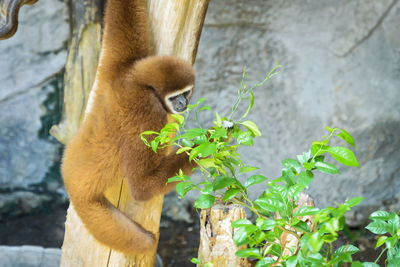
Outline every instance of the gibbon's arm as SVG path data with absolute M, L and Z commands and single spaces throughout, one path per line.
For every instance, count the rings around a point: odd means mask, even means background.
M 151 199 L 155 195 L 167 193 L 175 187 L 176 183 L 172 183 L 166 184 L 169 178 L 177 174 L 180 168 L 188 176 L 191 172 L 193 166 L 189 161 L 188 156 L 184 153 L 176 155 L 174 150 L 171 154 L 164 157 L 159 156 L 153 152 L 150 148 L 145 147 L 146 151 L 141 151 L 126 147 L 122 149 L 122 166 L 123 172 L 128 182 L 131 194 L 136 200 L 143 201 Z M 139 156 L 135 153 L 141 153 Z
M 114 73 L 118 73 L 119 69 L 127 66 L 139 59 L 143 58 L 149 55 L 149 51 L 150 43 L 149 39 L 148 20 L 146 0 L 108 0 L 105 14 L 104 23 L 105 26 L 103 34 L 102 48 L 100 62 L 99 66 L 102 68 L 107 68 L 107 72 L 111 69 Z

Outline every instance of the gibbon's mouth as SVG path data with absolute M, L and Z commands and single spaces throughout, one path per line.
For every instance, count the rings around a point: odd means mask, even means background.
M 184 95 L 180 95 L 173 97 L 169 98 L 169 99 L 171 102 L 174 110 L 178 112 L 182 112 L 186 110 L 187 109 L 188 101 L 185 95 L 183 94 Z

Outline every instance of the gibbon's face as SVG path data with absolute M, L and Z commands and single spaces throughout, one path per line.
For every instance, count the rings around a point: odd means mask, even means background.
M 179 114 L 187 110 L 187 105 L 188 105 L 192 95 L 194 85 L 188 85 L 188 86 L 167 95 L 166 96 L 164 100 L 166 105 L 171 113 Z
M 150 56 L 137 62 L 134 69 L 135 78 L 137 82 L 152 90 L 164 107 L 167 112 L 178 114 L 184 112 L 187 108 L 194 89 L 195 77 L 195 73 L 191 64 L 184 60 L 170 56 Z

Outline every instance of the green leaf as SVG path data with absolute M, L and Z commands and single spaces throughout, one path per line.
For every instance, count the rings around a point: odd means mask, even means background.
M 145 131 L 140 134 L 141 135 L 153 135 L 151 134 L 159 135 L 159 133 L 154 131 Z
M 287 201 L 288 188 L 282 185 L 279 184 L 275 184 L 271 186 L 269 192 L 279 200 L 283 201 L 283 202 Z
M 325 129 L 330 133 L 332 133 L 332 131 L 338 129 L 336 128 L 332 128 L 328 126 L 325 126 Z
M 330 146 L 320 144 L 320 142 L 314 142 L 311 144 L 313 144 L 311 148 L 312 155 L 316 157 L 322 154 L 327 152 L 330 147 Z
M 182 197 L 183 198 L 187 193 L 188 192 L 190 191 L 192 187 L 191 188 L 192 182 L 190 181 L 186 182 L 181 182 L 176 185 L 176 191 L 180 197 Z
M 308 171 L 302 171 L 298 176 L 298 183 L 307 187 L 310 185 L 313 180 L 313 173 L 311 171 L 307 170 Z
M 345 253 L 350 255 L 356 253 L 360 251 L 358 248 L 352 245 L 344 245 L 340 247 L 334 252 L 334 253 L 338 255 L 339 254 L 345 254 Z
M 294 212 L 293 216 L 296 217 L 309 215 L 313 215 L 317 214 L 320 210 L 318 208 L 314 207 L 306 206 L 304 206 L 299 208 Z
M 294 185 L 289 188 L 287 197 L 290 199 L 297 199 L 298 194 L 304 190 L 305 188 L 305 186 L 300 184 L 296 184 Z
M 212 195 L 207 194 L 203 194 L 195 201 L 194 206 L 194 207 L 202 209 L 206 209 L 211 207 L 213 204 L 215 200 L 215 197 Z
M 296 229 L 298 229 L 302 231 L 307 233 L 310 232 L 310 228 L 308 224 L 305 222 L 300 220 L 295 224 L 291 226 L 295 228 Z
M 207 105 L 204 106 L 199 109 L 199 111 L 206 110 L 212 111 L 210 107 Z
M 156 151 L 158 147 L 159 141 L 157 140 L 153 140 L 152 142 L 151 140 L 151 144 L 150 142 L 152 150 L 156 153 Z
M 270 212 L 275 212 L 282 211 L 284 210 L 284 206 L 282 202 L 276 199 L 270 198 L 260 198 L 254 201 L 254 203 L 258 205 L 263 209 Z
M 246 219 L 239 219 L 237 220 L 232 223 L 232 227 L 236 228 L 241 227 L 248 225 L 253 225 L 253 224 L 250 220 Z
M 390 253 L 395 252 L 396 248 L 396 244 L 400 244 L 400 242 L 398 242 L 398 240 L 397 236 L 392 236 L 394 237 L 388 237 L 385 241 L 386 246 L 388 249 Z M 400 258 L 400 253 L 398 255 Z
M 185 134 L 184 134 L 178 137 L 181 138 L 192 139 L 198 136 L 205 136 L 207 135 L 207 131 L 203 129 L 198 128 L 194 128 L 186 131 Z
M 192 142 L 198 145 L 205 143 L 208 143 L 207 137 L 204 135 L 200 135 L 195 137 L 192 139 Z
M 376 221 L 372 222 L 365 227 L 367 229 L 373 233 L 376 234 L 384 234 L 388 232 L 387 223 L 379 220 L 380 221 Z
M 251 146 L 253 145 L 252 132 L 248 131 L 244 132 L 243 132 L 238 135 L 237 140 L 238 144 L 242 144 L 247 146 Z
M 324 173 L 333 174 L 339 174 L 340 172 L 336 166 L 332 164 L 325 162 L 316 162 L 315 165 L 315 167 L 319 170 Z
M 249 130 L 256 136 L 261 136 L 261 133 L 256 124 L 252 121 L 249 120 L 241 123 L 243 125 Z
M 240 168 L 239 173 L 240 174 L 242 174 L 248 172 L 254 171 L 259 169 L 258 167 L 244 166 Z
M 247 187 L 251 186 L 255 184 L 258 184 L 268 179 L 267 177 L 260 175 L 253 175 L 251 176 L 247 179 L 247 180 L 245 184 L 245 188 L 249 188 Z
M 271 229 L 275 227 L 277 223 L 273 220 L 266 220 L 259 217 L 258 219 L 257 217 L 257 221 L 256 225 L 262 230 L 266 231 Z
M 267 267 L 276 262 L 273 258 L 269 257 L 264 257 L 264 258 L 260 260 L 256 263 L 255 267 Z
M 282 161 L 282 165 L 286 168 L 288 169 L 292 167 L 298 172 L 301 170 L 301 165 L 299 161 L 292 159 L 286 159 Z
M 229 189 L 225 192 L 223 200 L 226 201 L 230 200 L 231 199 L 237 195 L 240 190 L 241 189 L 235 188 L 231 188 Z
M 171 114 L 171 117 L 175 119 L 179 124 L 182 124 L 183 123 L 185 118 L 184 117 L 184 116 L 177 114 Z
M 400 265 L 393 265 L 396 263 L 400 263 L 400 242 L 395 242 L 391 245 L 393 246 L 389 249 L 388 248 L 387 257 L 390 265 L 387 266 L 390 267 L 388 266 L 396 267 L 400 266 Z M 388 239 L 386 242 L 387 247 L 388 247 L 388 243 L 387 241 L 393 238 L 388 238 Z
M 372 262 L 362 262 L 362 263 L 359 261 L 354 261 L 356 262 L 352 262 L 351 267 L 381 267 L 377 264 Z
M 197 162 L 198 164 L 199 165 L 205 168 L 209 168 L 214 167 L 214 168 L 216 167 L 214 159 L 210 158 L 204 158 L 206 159 L 201 159 Z
M 299 255 L 295 255 L 290 257 L 286 260 L 285 264 L 286 262 L 286 267 L 295 267 L 297 266 L 298 258 L 298 257 L 302 257 Z
M 217 128 L 216 130 L 212 132 L 210 138 L 226 138 L 228 137 L 227 129 L 223 128 Z
M 167 184 L 168 183 L 170 183 L 178 181 L 183 181 L 183 178 L 178 176 L 173 176 L 175 177 L 168 178 Z
M 385 236 L 380 236 L 377 241 L 375 248 L 375 249 L 379 247 L 386 242 L 384 241 L 389 237 Z
M 310 237 L 309 239 L 309 243 L 313 251 L 313 252 L 317 253 L 321 248 L 324 243 L 323 239 L 321 238 L 319 233 L 318 232 L 314 232 Z
M 306 162 L 305 163 L 304 161 L 303 166 L 306 170 L 312 170 L 316 164 L 316 162 L 310 162 L 312 163 Z
M 349 200 L 348 200 L 343 204 L 349 207 L 353 207 L 361 203 L 365 198 L 363 197 L 356 197 L 354 198 L 353 198 Z
M 338 146 L 334 147 L 330 147 L 328 150 L 329 153 L 339 162 L 347 166 L 359 167 L 360 166 L 353 152 L 349 149 L 345 147 L 341 147 Z
M 261 259 L 262 257 L 258 248 L 247 248 L 249 249 L 244 249 L 236 251 L 235 255 L 242 258 L 254 257 L 255 258 Z
M 394 236 L 395 236 L 397 232 L 400 228 L 400 219 L 398 215 L 394 213 L 393 213 L 388 221 L 388 229 L 391 235 Z
M 192 258 L 190 262 L 196 264 L 200 264 L 200 260 L 197 258 Z
M 231 177 L 221 176 L 219 176 L 215 178 L 212 184 L 213 184 L 213 190 L 216 191 L 222 189 L 226 187 L 228 187 L 236 183 L 236 179 L 235 179 Z
M 191 161 L 198 156 L 199 152 L 198 151 L 198 147 L 196 147 L 190 151 L 189 160 L 190 161 Z
M 197 101 L 196 105 L 198 105 L 202 103 L 206 98 L 201 98 Z
M 190 147 L 181 147 L 183 148 L 179 148 L 176 152 L 176 154 L 180 154 L 184 152 L 193 149 Z
M 209 182 L 207 182 L 207 183 L 201 191 L 202 193 L 206 194 L 210 194 L 213 190 L 213 185 Z
M 244 245 L 248 243 L 248 235 L 244 227 L 238 229 L 234 232 L 233 239 L 235 243 L 237 247 L 238 246 Z
M 216 121 L 214 122 L 217 127 L 222 127 L 222 122 L 221 118 L 218 113 L 217 111 L 216 114 Z
M 362 265 L 362 267 L 381 267 L 379 265 L 373 262 L 363 262 Z
M 182 139 L 182 144 L 186 147 L 193 147 L 194 145 L 195 144 L 191 141 L 186 139 Z
M 348 132 L 343 129 L 340 129 L 341 133 L 340 132 L 337 136 L 344 140 L 345 141 L 351 146 L 355 148 L 355 143 L 353 138 Z
M 309 152 L 305 152 L 301 155 L 298 155 L 296 156 L 299 162 L 303 164 L 303 163 L 308 162 L 309 158 L 310 159 L 312 155 L 311 150 L 307 151 Z
M 286 169 L 282 170 L 282 176 L 286 182 L 290 185 L 296 184 L 296 175 L 293 173 L 292 169 L 286 170 L 284 170 Z
M 247 117 L 248 114 L 252 108 L 254 104 L 254 96 L 253 92 L 250 91 L 250 96 L 249 98 L 250 102 L 248 108 L 246 112 L 242 117 L 243 118 Z
M 217 149 L 217 147 L 215 143 L 202 143 L 204 144 L 200 144 L 197 148 L 196 146 L 193 150 L 197 150 L 198 156 L 203 157 L 207 157 L 214 153 Z
M 385 220 L 389 219 L 390 215 L 390 213 L 386 211 L 376 211 L 372 213 L 369 217 L 371 219 L 380 219 Z

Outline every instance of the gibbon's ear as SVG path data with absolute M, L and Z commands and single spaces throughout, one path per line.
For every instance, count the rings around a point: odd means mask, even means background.
M 179 114 L 187 110 L 187 105 L 188 105 L 192 95 L 194 85 L 188 85 L 188 86 L 166 95 L 164 101 L 170 113 Z

